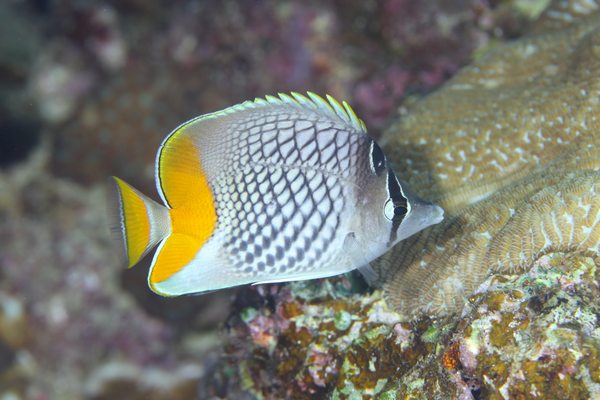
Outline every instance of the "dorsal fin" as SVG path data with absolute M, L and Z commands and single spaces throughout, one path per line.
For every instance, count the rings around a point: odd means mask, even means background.
M 311 110 L 317 113 L 347 126 L 353 130 L 366 134 L 366 127 L 364 123 L 356 114 L 350 105 L 345 101 L 340 103 L 330 95 L 326 95 L 325 99 L 318 95 L 312 92 L 307 92 L 306 96 L 296 92 L 292 92 L 289 94 L 279 92 L 277 96 L 267 95 L 263 98 L 257 98 L 252 101 L 249 100 L 222 110 L 200 116 L 190 120 L 178 127 L 170 136 L 181 129 L 189 125 L 200 122 L 206 119 L 212 119 L 225 116 L 236 112 L 258 108 L 270 105 L 277 106 L 289 106 L 303 110 Z
M 289 94 L 279 93 L 278 97 L 269 95 L 251 101 L 249 100 L 222 110 L 196 117 L 182 124 L 170 133 L 161 144 L 156 161 L 156 175 L 157 189 L 165 204 L 170 208 L 179 202 L 189 201 L 190 181 L 185 186 L 177 182 L 188 181 L 185 177 L 192 176 L 203 162 L 200 158 L 201 151 L 207 151 L 207 147 L 200 148 L 198 143 L 208 138 L 213 141 L 208 146 L 218 146 L 219 139 L 237 114 L 271 106 L 276 107 L 290 107 L 301 112 L 313 112 L 345 126 L 350 133 L 361 134 L 366 134 L 366 128 L 364 122 L 358 118 L 353 110 L 347 102 L 340 103 L 331 96 L 327 95 L 325 99 L 314 93 L 308 91 L 306 96 L 295 92 Z M 205 165 L 203 176 L 197 178 L 199 184 L 192 187 L 208 187 L 208 180 L 214 176 L 214 168 L 210 165 Z M 169 178 L 165 179 L 166 175 L 177 179 Z M 208 195 L 200 197 L 208 199 Z
M 360 132 L 366 133 L 366 128 L 364 123 L 361 119 L 357 117 L 354 111 L 346 101 L 340 103 L 330 95 L 326 95 L 325 99 L 318 95 L 312 92 L 307 92 L 306 96 L 296 92 L 291 92 L 289 95 L 284 93 L 279 93 L 278 97 L 267 95 L 264 99 L 258 98 L 251 102 L 242 103 L 240 106 L 244 106 L 244 108 L 250 108 L 266 104 L 279 105 L 287 104 L 295 107 L 311 109 L 327 117 L 340 122 Z

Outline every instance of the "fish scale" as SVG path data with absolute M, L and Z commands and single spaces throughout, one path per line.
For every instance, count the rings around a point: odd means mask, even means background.
M 349 157 L 358 146 L 359 136 L 334 128 L 334 124 L 315 120 L 299 120 L 294 123 L 288 116 L 282 115 L 277 120 L 274 115 L 242 121 L 231 132 L 236 132 L 242 125 L 247 133 L 232 151 L 242 171 L 234 186 L 215 187 L 216 203 L 226 205 L 243 194 L 248 194 L 243 200 L 248 208 L 232 215 L 217 207 L 217 214 L 224 217 L 219 219 L 223 229 L 229 232 L 230 239 L 223 249 L 238 274 L 256 276 L 258 272 L 266 271 L 270 273 L 281 272 L 307 271 L 317 258 L 324 256 L 330 259 L 327 252 L 339 223 L 339 216 L 334 214 L 333 210 L 343 210 L 346 204 L 344 196 L 337 196 L 342 193 L 340 179 L 313 181 L 316 175 L 348 177 L 350 173 Z M 252 234 L 252 228 L 260 226 L 259 219 L 275 221 L 281 216 L 281 223 L 267 236 Z M 250 222 L 242 229 L 237 228 L 243 220 Z M 265 169 L 270 169 L 271 179 L 266 179 Z M 289 255 L 284 261 L 284 253 Z M 302 190 L 306 195 L 300 196 Z M 278 170 L 279 174 L 271 175 Z M 322 239 L 318 240 L 322 231 Z
M 304 174 L 297 169 L 286 170 L 280 167 L 270 167 L 270 173 L 277 169 L 281 171 L 279 175 L 269 174 L 273 179 L 267 179 L 268 185 L 262 186 L 255 183 L 254 187 L 259 196 L 254 198 L 248 187 L 254 183 L 264 167 L 259 166 L 243 171 L 243 179 L 223 192 L 216 191 L 217 204 L 228 204 L 235 193 L 240 197 L 240 192 L 249 194 L 248 201 L 244 204 L 250 209 L 243 209 L 238 213 L 223 213 L 223 218 L 219 220 L 230 239 L 223 249 L 229 255 L 231 264 L 236 266 L 236 272 L 256 275 L 256 271 L 279 272 L 306 271 L 318 257 L 327 252 L 339 223 L 339 216 L 332 211 L 344 209 L 345 205 L 344 196 L 335 196 L 342 193 L 342 185 L 338 179 L 330 180 L 324 179 L 313 169 Z M 272 230 L 266 236 L 260 229 L 263 224 L 259 221 L 271 221 Z M 283 191 L 268 196 L 280 182 Z M 289 254 L 284 263 L 275 268 L 275 263 L 284 259 L 283 253 Z M 240 226 L 243 221 L 248 221 L 244 227 Z M 221 209 L 217 208 L 217 214 L 221 216 Z M 297 187 L 297 192 L 292 190 Z
M 311 93 L 306 96 L 293 93 L 248 102 L 190 120 L 174 130 L 163 142 L 157 154 L 156 169 L 157 188 L 165 206 L 157 204 L 118 179 L 120 222 L 130 265 L 134 265 L 143 255 L 158 245 L 151 266 L 148 281 L 152 290 L 166 296 L 203 292 L 242 284 L 273 282 L 326 277 L 359 268 L 367 276 L 371 274 L 368 263 L 398 241 L 442 219 L 443 212 L 439 207 L 422 201 L 406 191 L 391 169 L 377 144 L 368 136 L 364 125 L 347 103 L 339 103 L 329 96 L 325 99 Z

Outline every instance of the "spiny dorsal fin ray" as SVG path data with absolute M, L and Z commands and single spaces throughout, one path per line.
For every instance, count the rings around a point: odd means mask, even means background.
M 364 123 L 356 114 L 349 104 L 346 102 L 339 103 L 336 99 L 329 95 L 324 98 L 310 91 L 305 95 L 295 92 L 288 93 L 278 93 L 278 96 L 267 95 L 263 98 L 256 98 L 252 101 L 249 100 L 234 106 L 209 114 L 198 117 L 186 123 L 177 129 L 183 128 L 186 125 L 204 118 L 215 118 L 233 113 L 239 111 L 272 105 L 286 105 L 302 109 L 303 108 L 312 110 L 322 115 L 342 123 L 360 132 L 366 133 L 366 127 Z
M 343 123 L 352 127 L 358 131 L 362 132 L 366 132 L 366 128 L 363 121 L 357 117 L 355 113 L 345 100 L 341 105 L 334 97 L 327 95 L 325 99 L 318 95 L 312 92 L 307 92 L 307 97 L 294 91 L 291 94 L 293 98 L 285 94 L 280 93 L 278 101 L 284 101 L 289 104 L 294 104 L 307 107 L 319 112 L 324 115 L 333 119 L 337 119 Z

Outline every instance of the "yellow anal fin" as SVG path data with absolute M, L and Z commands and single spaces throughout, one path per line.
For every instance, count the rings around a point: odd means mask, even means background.
M 124 240 L 129 268 L 134 265 L 161 240 L 169 233 L 170 227 L 170 222 L 168 216 L 168 210 L 147 197 L 119 178 L 113 177 L 116 183 L 119 203 L 119 215 L 121 232 Z
M 155 285 L 166 280 L 185 266 L 193 259 L 201 245 L 195 237 L 180 233 L 173 233 L 162 243 L 154 257 L 149 276 L 148 282 L 151 289 L 157 293 L 166 295 L 158 290 Z

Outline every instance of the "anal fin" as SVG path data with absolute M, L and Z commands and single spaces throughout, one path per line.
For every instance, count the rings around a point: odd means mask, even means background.
M 196 237 L 180 233 L 173 233 L 160 244 L 157 250 L 152 263 L 148 280 L 150 287 L 157 293 L 169 296 L 177 295 L 181 293 L 165 293 L 158 287 L 160 283 L 168 279 L 183 268 L 192 261 L 200 246 Z

